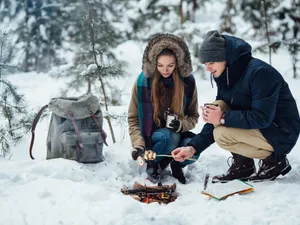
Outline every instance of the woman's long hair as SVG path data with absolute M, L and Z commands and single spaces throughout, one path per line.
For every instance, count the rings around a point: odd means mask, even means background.
M 184 116 L 184 103 L 183 105 L 184 99 L 184 85 L 181 79 L 181 77 L 179 73 L 178 65 L 176 57 L 173 51 L 169 49 L 163 49 L 160 53 L 157 58 L 160 56 L 174 56 L 176 61 L 175 69 L 174 70 L 172 76 L 174 84 L 173 89 L 172 101 L 171 106 L 171 111 L 176 114 L 177 114 L 180 119 Z M 157 69 L 156 67 L 154 74 L 152 85 L 152 101 L 154 109 L 153 116 L 154 122 L 159 126 L 161 126 L 161 120 L 160 122 L 159 116 L 160 106 L 164 104 L 164 100 L 165 88 L 163 83 L 161 79 L 161 74 Z

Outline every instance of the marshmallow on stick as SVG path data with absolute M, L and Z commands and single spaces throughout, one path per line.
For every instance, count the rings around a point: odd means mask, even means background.
M 151 150 L 147 150 L 146 152 L 145 150 L 144 159 L 147 160 L 155 160 L 156 158 L 156 153 Z

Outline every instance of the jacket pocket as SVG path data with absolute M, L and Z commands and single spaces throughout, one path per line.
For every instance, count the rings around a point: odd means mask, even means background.
M 279 121 L 275 121 L 277 122 L 273 121 L 272 123 L 274 127 L 275 125 L 275 129 L 282 133 L 283 134 L 287 135 L 287 136 L 291 135 L 290 129 L 290 125 L 284 120 L 282 119 Z

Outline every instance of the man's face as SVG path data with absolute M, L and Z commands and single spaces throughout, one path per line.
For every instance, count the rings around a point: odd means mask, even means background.
M 208 71 L 212 74 L 213 74 L 214 77 L 217 78 L 223 73 L 226 67 L 226 61 L 222 62 L 209 62 L 205 63 L 206 69 Z
M 163 77 L 167 78 L 168 77 L 172 74 L 175 68 L 176 63 L 175 58 L 174 56 L 166 55 L 162 55 L 164 56 L 159 56 L 157 62 L 157 69 Z

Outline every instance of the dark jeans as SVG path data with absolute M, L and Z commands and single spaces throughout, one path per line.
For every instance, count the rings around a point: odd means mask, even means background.
M 160 128 L 156 130 L 155 130 L 153 134 L 152 135 L 153 148 L 152 150 L 157 154 L 171 155 L 171 152 L 178 147 L 186 146 L 186 144 L 192 139 L 190 138 L 186 138 L 182 140 L 180 140 L 180 134 L 170 130 L 171 129 L 165 128 Z M 195 162 L 196 161 L 188 160 L 183 161 L 185 162 L 180 163 L 183 167 L 187 165 Z M 155 162 L 158 162 L 164 158 L 165 157 L 157 157 Z M 192 158 L 197 159 L 199 158 L 199 155 L 197 155 L 192 157 Z

